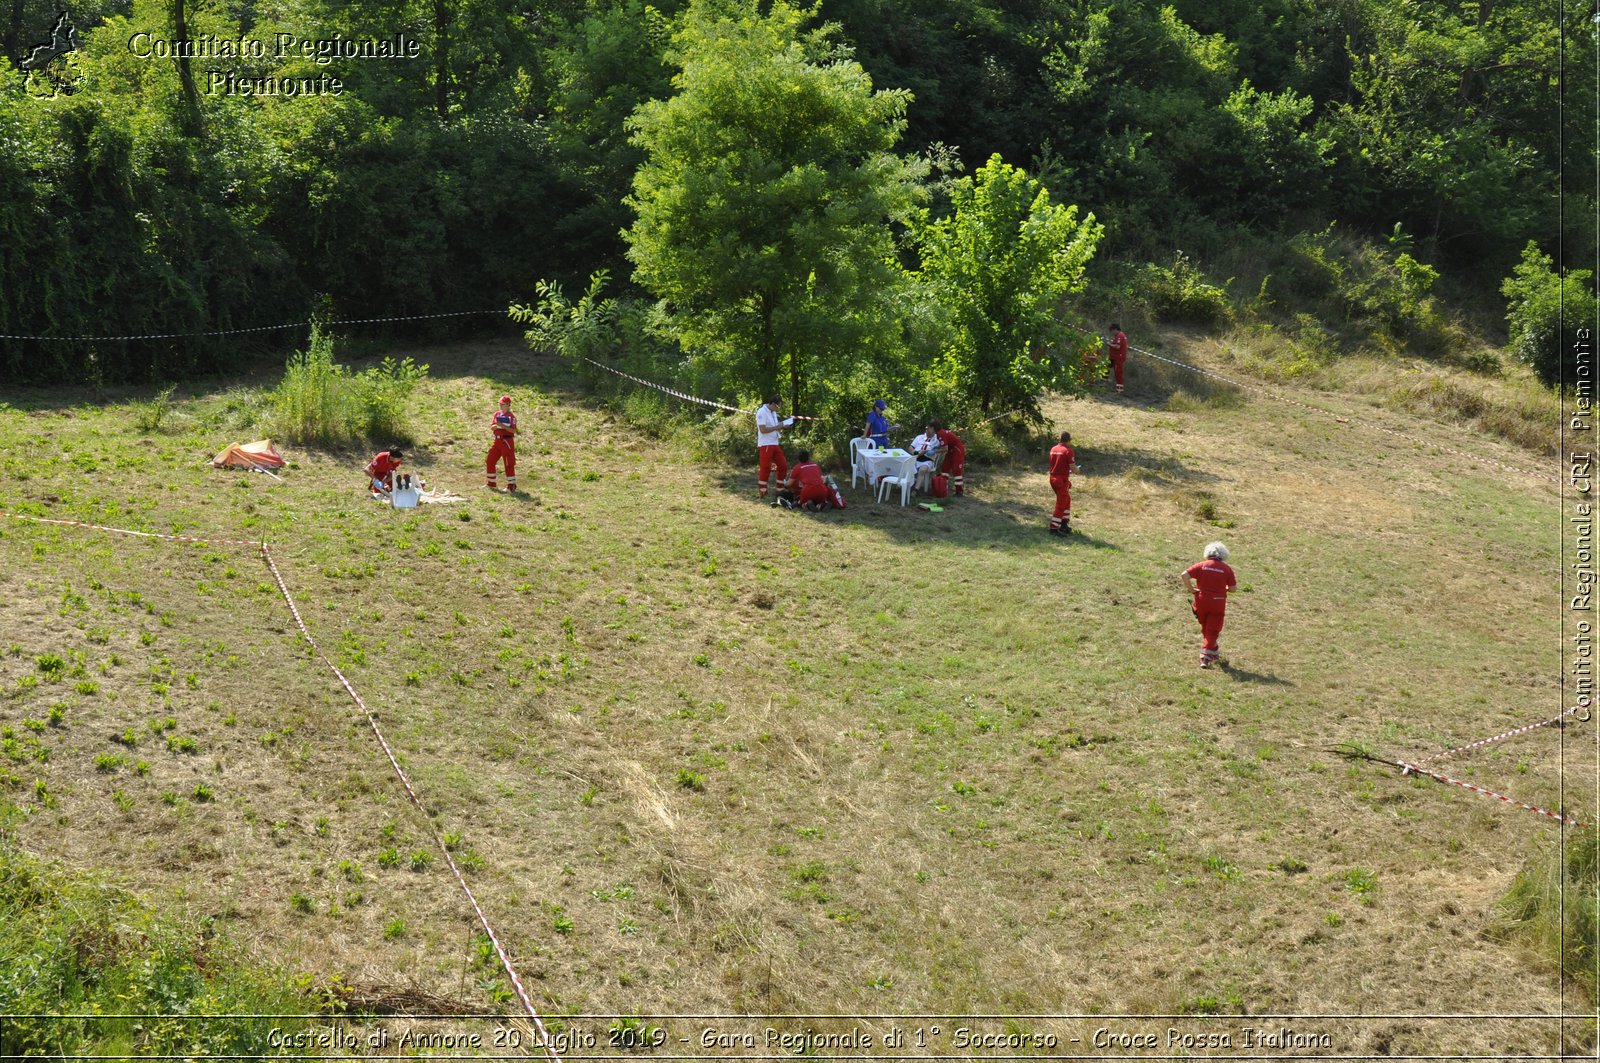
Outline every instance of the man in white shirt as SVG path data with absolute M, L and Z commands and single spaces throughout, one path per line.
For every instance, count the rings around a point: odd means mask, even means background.
M 759 497 L 764 501 L 768 494 L 769 470 L 775 468 L 780 485 L 787 478 L 788 464 L 780 444 L 780 429 L 792 426 L 794 422 L 793 417 L 780 420 L 778 412 L 780 401 L 777 395 L 769 395 L 756 413 L 758 433 L 758 481 Z
M 940 445 L 938 434 L 925 429 L 923 433 L 914 438 L 910 446 L 910 451 L 916 457 L 915 474 L 915 485 L 917 490 L 927 491 L 927 480 L 932 471 L 934 463 L 934 453 Z

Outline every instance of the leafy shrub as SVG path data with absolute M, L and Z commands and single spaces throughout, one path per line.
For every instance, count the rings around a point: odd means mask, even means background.
M 333 338 L 314 324 L 308 349 L 290 357 L 281 384 L 268 396 L 276 436 L 292 442 L 330 445 L 361 438 L 403 442 L 411 440 L 407 406 L 414 390 L 427 376 L 429 366 L 416 364 L 410 357 L 397 361 L 391 357 L 359 374 L 334 361 Z
M 1570 270 L 1563 278 L 1553 270 L 1553 260 L 1539 251 L 1536 243 L 1529 241 L 1512 276 L 1505 280 L 1500 291 L 1507 297 L 1507 318 L 1512 353 L 1531 367 L 1543 383 L 1553 387 L 1564 380 L 1570 387 L 1577 379 L 1577 358 L 1572 346 L 1578 329 L 1587 329 L 1590 340 L 1589 348 L 1592 352 L 1596 326 L 1595 294 L 1592 271 Z
M 135 423 L 141 432 L 160 432 L 172 408 L 172 396 L 176 387 L 168 386 L 160 391 L 155 398 L 148 402 L 136 404 L 134 414 Z
M 1338 233 L 1332 224 L 1317 233 L 1299 233 L 1289 241 L 1281 285 L 1292 299 L 1313 312 L 1297 315 L 1302 324 L 1309 317 L 1328 323 L 1343 322 L 1343 329 L 1355 341 L 1372 343 L 1381 349 L 1395 350 L 1402 344 L 1420 354 L 1435 356 L 1446 353 L 1456 337 L 1430 293 L 1439 275 L 1436 269 L 1410 255 L 1413 239 L 1397 225 L 1384 245 Z
M 1175 254 L 1172 266 L 1149 264 L 1140 271 L 1134 283 L 1136 297 L 1151 308 L 1156 317 L 1211 326 L 1226 325 L 1233 318 L 1233 308 L 1224 284 L 1220 287 L 1208 282 L 1202 272 L 1180 249 Z
M 416 364 L 409 356 L 397 362 L 393 357 L 385 357 L 380 365 L 371 367 L 354 379 L 363 429 L 367 438 L 388 441 L 411 441 L 413 437 L 409 424 L 408 411 L 409 400 L 417 385 L 427 378 L 429 366 Z

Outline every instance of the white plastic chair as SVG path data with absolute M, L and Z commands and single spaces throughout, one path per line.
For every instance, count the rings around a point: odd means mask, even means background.
M 420 505 L 420 488 L 416 479 L 408 476 L 404 477 L 397 475 L 395 479 L 394 487 L 390 494 L 391 507 L 398 509 L 415 508 Z
M 859 455 L 862 450 L 871 450 L 876 448 L 875 441 L 869 438 L 856 436 L 851 438 L 849 446 L 852 471 L 851 476 L 851 487 L 855 487 L 858 479 L 867 479 L 869 488 L 872 487 L 870 473 L 860 459 Z
M 915 461 L 909 457 L 899 463 L 894 473 L 881 476 L 877 486 L 877 501 L 881 503 L 890 487 L 900 487 L 902 507 L 908 504 L 915 476 Z

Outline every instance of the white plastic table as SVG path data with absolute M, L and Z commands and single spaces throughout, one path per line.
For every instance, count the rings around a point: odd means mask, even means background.
M 913 475 L 915 468 L 915 456 L 902 449 L 893 448 L 860 451 L 858 455 L 868 474 L 868 488 L 875 491 L 880 478 L 886 475 L 909 477 Z M 904 492 L 902 498 L 902 505 L 907 504 Z

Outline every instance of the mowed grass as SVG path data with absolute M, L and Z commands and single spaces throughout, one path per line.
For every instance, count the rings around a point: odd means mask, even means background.
M 178 400 L 168 433 L 140 431 L 135 406 L 37 394 L 0 413 L 0 508 L 161 531 L 267 539 L 317 639 L 368 699 L 547 1015 L 689 1012 L 1561 1013 L 1562 989 L 1535 959 L 1484 932 L 1514 873 L 1557 843 L 1560 827 L 1525 811 L 1329 751 L 1351 741 L 1389 757 L 1417 758 L 1559 713 L 1561 508 L 1557 487 L 1344 423 L 1187 381 L 1136 357 L 1128 397 L 1052 401 L 1049 412 L 1079 447 L 1072 540 L 1050 539 L 1043 453 L 1029 466 L 968 469 L 969 494 L 935 515 L 850 495 L 850 509 L 818 518 L 756 504 L 753 469 L 697 466 L 582 402 L 564 369 L 506 342 L 407 352 L 430 364 L 412 469 L 468 500 L 406 514 L 363 500 L 360 455 L 294 452 L 283 481 L 204 467 L 217 448 L 251 434 L 238 391 Z M 248 548 L 178 545 L 7 521 L 0 528 L 0 692 L 12 834 L 28 850 L 107 870 L 157 897 L 177 892 L 248 929 L 264 957 L 364 985 L 412 983 L 483 1006 L 506 1006 L 507 992 L 424 820 L 407 802 L 356 707 L 302 644 L 265 568 Z M 1549 728 L 1454 762 L 1452 774 L 1544 806 L 1593 807 L 1594 768 Z M 1550 1024 L 1354 1022 L 1343 1051 L 1551 1051 Z M 1228 541 L 1241 583 L 1221 642 L 1230 670 L 1198 670 L 1198 634 L 1177 576 L 1213 537 Z M 483 423 L 508 387 L 523 427 L 517 497 L 482 492 Z M 1533 456 L 1333 393 L 1319 405 L 1521 467 Z

